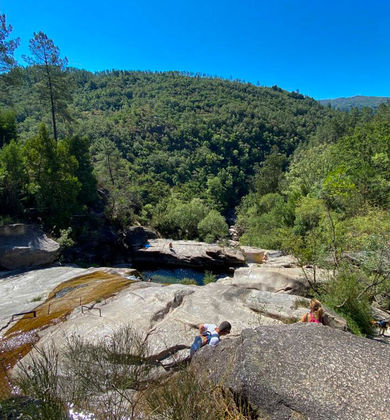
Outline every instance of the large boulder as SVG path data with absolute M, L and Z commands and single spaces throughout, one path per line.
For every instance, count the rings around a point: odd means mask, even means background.
M 306 293 L 308 286 L 308 282 L 301 268 L 295 267 L 289 268 L 272 266 L 266 263 L 260 265 L 251 263 L 244 267 L 240 267 L 235 270 L 232 278 L 226 278 L 219 280 L 220 283 L 234 286 L 254 289 L 272 292 L 275 293 L 285 293 L 301 295 Z
M 352 419 L 389 419 L 390 395 L 390 377 L 387 373 L 390 368 L 390 346 L 317 324 L 285 325 L 261 326 L 254 329 L 245 329 L 237 340 L 224 339 L 217 348 L 205 347 L 194 358 L 193 363 L 203 372 L 208 372 L 213 380 L 229 388 L 235 393 L 240 395 L 259 411 L 260 418 L 266 418 L 278 420 L 297 418 L 302 419 Z
M 232 248 L 219 246 L 215 244 L 211 244 L 193 241 L 171 241 L 164 239 L 152 239 L 148 241 L 148 246 L 137 250 L 133 254 L 133 262 L 136 264 L 147 264 L 190 267 L 195 268 L 221 268 L 245 264 L 245 260 L 243 254 L 239 250 Z M 172 248 L 168 247 L 170 242 L 173 244 Z
M 17 224 L 0 226 L 0 265 L 6 269 L 10 270 L 53 263 L 59 256 L 60 245 L 53 240 L 48 238 L 39 227 L 33 225 Z
M 150 228 L 145 227 L 141 226 L 131 226 L 125 231 L 123 235 L 125 244 L 133 250 L 141 248 L 147 243 L 149 239 L 157 239 L 158 237 L 156 232 Z

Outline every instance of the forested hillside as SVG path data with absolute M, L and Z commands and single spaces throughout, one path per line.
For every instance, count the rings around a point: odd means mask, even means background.
M 214 209 L 211 218 L 222 220 L 220 215 L 232 215 L 242 196 L 248 193 L 252 183 L 252 177 L 267 154 L 275 149 L 288 158 L 297 146 L 308 141 L 322 123 L 339 117 L 334 111 L 324 108 L 315 101 L 294 92 L 290 93 L 276 87 L 266 88 L 240 82 L 175 73 L 157 73 L 116 71 L 93 74 L 85 71 L 69 70 L 65 73 L 67 93 L 70 99 L 58 114 L 57 129 L 60 141 L 73 142 L 75 137 L 90 144 L 95 176 L 107 202 L 106 209 L 108 216 L 123 225 L 137 221 L 153 225 L 164 233 L 176 237 L 199 237 L 197 224 Z M 17 145 L 29 148 L 43 121 L 50 133 L 52 129 L 50 109 L 44 107 L 36 78 L 36 66 L 18 71 L 18 82 L 10 88 L 7 102 L 3 102 L 3 118 L 10 118 L 13 112 L 16 119 Z M 65 227 L 71 224 L 70 218 L 72 211 L 63 216 L 50 214 L 54 224 Z M 199 215 L 189 221 L 180 220 L 193 212 L 193 207 Z M 65 190 L 76 191 L 76 183 Z M 6 137 L 16 137 L 14 132 Z

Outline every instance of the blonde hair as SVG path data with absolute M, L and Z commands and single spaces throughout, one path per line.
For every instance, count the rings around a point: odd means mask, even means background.
M 316 320 L 320 321 L 321 323 L 323 316 L 324 312 L 320 302 L 316 299 L 312 299 L 309 304 L 310 312 L 312 313 Z

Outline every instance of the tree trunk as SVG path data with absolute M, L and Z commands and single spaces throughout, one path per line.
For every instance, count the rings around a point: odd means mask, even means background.
M 48 65 L 46 65 L 46 74 L 47 72 L 49 90 L 50 98 L 51 110 L 52 118 L 53 130 L 54 138 L 56 141 L 58 140 L 56 122 L 55 109 L 54 98 L 52 82 Z

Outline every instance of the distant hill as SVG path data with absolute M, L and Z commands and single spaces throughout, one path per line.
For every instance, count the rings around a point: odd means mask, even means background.
M 360 108 L 368 107 L 373 109 L 377 109 L 380 104 L 387 102 L 390 98 L 388 97 L 361 96 L 352 96 L 354 97 L 343 98 L 327 99 L 319 100 L 320 103 L 324 105 L 330 104 L 332 108 L 340 110 L 349 110 L 353 108 L 362 109 Z

